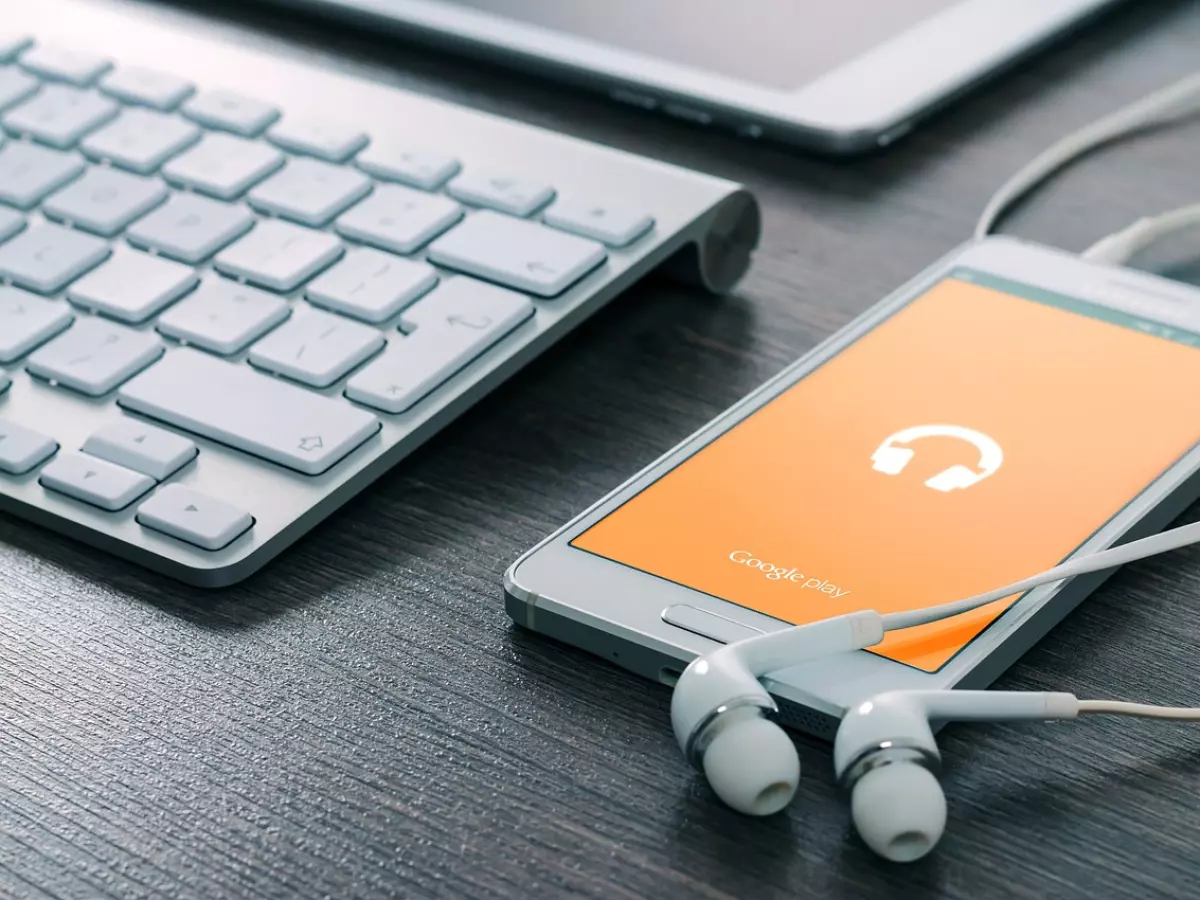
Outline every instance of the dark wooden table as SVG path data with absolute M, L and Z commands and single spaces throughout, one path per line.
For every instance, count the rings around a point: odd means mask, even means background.
M 1094 117 L 1190 71 L 1200 57 L 1200 3 L 1138 1 L 958 105 L 885 155 L 849 162 L 813 159 L 664 120 L 517 74 L 230 3 L 204 3 L 196 27 L 746 182 L 763 200 L 767 234 L 753 271 L 733 296 L 719 300 L 659 279 L 638 286 L 249 582 L 218 594 L 191 590 L 9 517 L 0 520 L 0 896 L 6 898 L 523 897 L 816 898 L 1200 897 L 1200 731 L 1131 721 L 948 729 L 943 735 L 951 824 L 939 851 L 915 866 L 880 863 L 851 834 L 846 808 L 831 782 L 829 747 L 798 737 L 807 779 L 788 813 L 753 821 L 725 810 L 680 758 L 667 727 L 668 690 L 512 626 L 503 611 L 499 576 L 520 552 L 964 238 L 992 188 L 1045 144 Z M 1189 704 L 1200 702 L 1200 549 L 1126 568 L 1000 682 L 1004 686 Z M 1156 134 L 1106 151 L 1065 174 L 1007 224 L 1021 235 L 1074 250 L 1141 214 L 1200 197 L 1199 125 Z M 1187 276 L 1183 240 L 1152 261 Z

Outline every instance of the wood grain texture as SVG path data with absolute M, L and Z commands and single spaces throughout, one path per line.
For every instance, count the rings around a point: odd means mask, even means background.
M 1144 1 L 1129 6 L 956 106 L 886 154 L 852 162 L 814 159 L 665 120 L 503 70 L 223 2 L 153 8 L 153 15 L 746 182 L 763 200 L 767 235 L 753 271 L 733 297 L 718 300 L 659 279 L 638 286 L 247 583 L 217 594 L 191 590 L 14 519 L 0 517 L 0 896 L 7 898 L 234 898 L 535 897 L 642 898 L 1196 898 L 1200 887 L 1200 733 L 1184 726 L 1096 720 L 1068 726 L 951 728 L 943 736 L 951 825 L 938 853 L 910 868 L 881 864 L 851 834 L 846 810 L 832 783 L 828 746 L 798 737 L 807 779 L 788 813 L 756 822 L 726 811 L 681 760 L 667 728 L 667 690 L 510 625 L 502 609 L 500 573 L 519 553 L 966 237 L 983 202 L 1000 181 L 1058 135 L 1193 69 L 1200 40 L 1200 4 Z M 1004 678 L 1001 686 L 1191 704 L 1200 696 L 1200 549 L 1127 567 Z M 1141 214 L 1200 196 L 1199 125 L 1151 135 L 1098 155 L 1058 179 L 1008 223 L 1009 231 L 1074 250 Z M 1164 266 L 1186 257 L 1182 242 L 1157 260 Z

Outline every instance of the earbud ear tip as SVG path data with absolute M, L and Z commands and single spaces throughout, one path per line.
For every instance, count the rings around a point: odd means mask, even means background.
M 800 772 L 799 759 L 794 745 L 784 730 L 772 721 L 757 716 L 730 723 L 715 736 L 703 752 L 703 767 L 711 788 L 728 806 L 746 815 L 763 816 L 778 812 L 789 804 L 797 789 Z
M 944 832 L 946 820 L 945 796 L 937 779 L 929 770 L 912 762 L 886 764 L 864 774 L 854 786 L 851 799 L 851 810 L 855 827 L 863 841 L 879 855 L 893 862 L 911 862 L 923 857 L 935 847 Z

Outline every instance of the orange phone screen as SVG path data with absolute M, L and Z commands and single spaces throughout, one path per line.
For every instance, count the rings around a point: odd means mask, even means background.
M 860 609 L 888 612 L 925 607 L 994 589 L 1057 564 L 1200 440 L 1200 348 L 1200 337 L 1040 290 L 962 269 L 915 300 L 571 541 L 575 547 L 785 621 L 800 624 Z M 882 655 L 927 671 L 937 670 L 1007 608 L 1015 596 L 953 619 L 890 634 L 877 649 Z

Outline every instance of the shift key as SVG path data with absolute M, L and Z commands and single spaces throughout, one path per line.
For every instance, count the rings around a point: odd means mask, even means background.
M 117 396 L 121 407 L 308 475 L 324 473 L 380 430 L 378 417 L 338 401 L 293 386 L 245 367 L 219 360 L 195 350 L 184 348 L 168 353 L 160 362 L 126 384 Z

